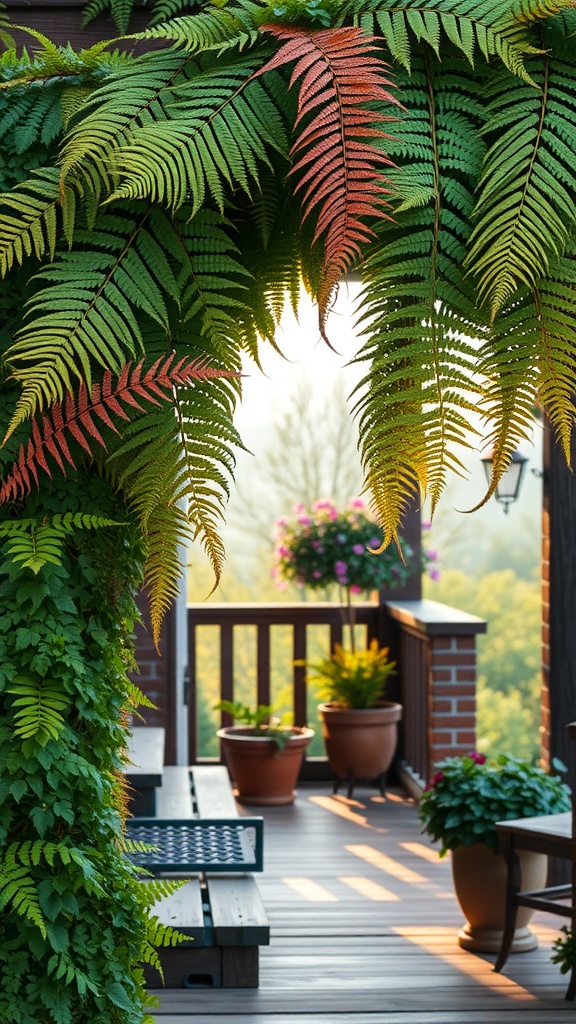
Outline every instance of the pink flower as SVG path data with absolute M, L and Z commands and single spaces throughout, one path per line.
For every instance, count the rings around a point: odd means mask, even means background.
M 430 781 L 424 788 L 424 792 L 428 791 L 432 789 L 445 778 L 444 773 L 439 770 L 433 777 Z
M 357 555 L 362 555 L 364 552 L 364 546 L 361 544 L 354 544 L 352 548 L 353 553 Z
M 356 509 L 360 510 L 364 509 L 365 505 L 362 499 L 353 499 L 349 504 L 350 509 Z
M 422 521 L 421 526 L 422 530 L 429 530 L 431 527 L 431 521 L 427 520 L 426 521 Z
M 313 577 L 317 579 L 319 579 L 320 578 L 322 574 L 320 570 L 314 570 L 313 573 Z
M 339 577 L 345 576 L 347 569 L 347 563 L 343 561 L 337 561 L 334 566 L 335 575 Z
M 350 590 L 351 594 L 357 595 L 361 593 L 362 593 L 362 588 L 357 585 L 353 584 L 350 586 Z
M 469 755 L 470 757 L 476 764 L 481 765 L 485 764 L 487 759 L 485 755 L 476 751 L 471 751 Z
M 440 578 L 440 572 L 437 568 L 433 567 L 428 570 L 428 574 L 429 578 L 433 581 L 438 581 Z
M 306 526 L 310 525 L 311 520 L 309 516 L 305 515 L 301 515 L 298 517 L 298 521 L 301 525 Z

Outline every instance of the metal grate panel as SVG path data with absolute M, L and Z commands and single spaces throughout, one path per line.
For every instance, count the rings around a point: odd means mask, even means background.
M 131 842 L 147 844 L 154 848 L 147 851 L 131 851 L 127 853 L 129 860 L 155 874 L 163 872 L 226 872 L 263 871 L 263 820 L 260 816 L 229 819 L 185 819 L 179 820 L 144 818 L 130 819 L 127 823 L 127 839 Z

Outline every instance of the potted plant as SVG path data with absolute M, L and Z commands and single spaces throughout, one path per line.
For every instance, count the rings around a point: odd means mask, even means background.
M 503 754 L 491 760 L 476 751 L 468 755 L 446 759 L 436 766 L 438 770 L 424 792 L 420 803 L 419 814 L 425 832 L 441 844 L 439 854 L 442 858 L 450 850 L 452 854 L 452 868 L 455 891 L 467 921 L 458 935 L 460 946 L 480 952 L 496 952 L 500 949 L 505 907 L 506 864 L 498 849 L 497 821 L 562 812 L 570 808 L 570 790 L 559 778 L 530 763 Z M 546 855 L 520 850 L 524 888 L 537 890 L 545 885 L 547 865 Z M 533 911 L 521 907 L 518 912 L 517 927 L 511 952 L 522 952 L 536 947 L 538 941 L 527 926 Z
M 274 716 L 272 707 L 263 705 L 252 708 L 238 701 L 225 701 L 219 703 L 214 707 L 231 715 L 238 724 L 221 728 L 217 734 L 222 743 L 223 753 L 235 786 L 236 796 L 241 803 L 260 806 L 282 805 L 292 803 L 297 795 L 294 790 L 306 748 L 314 736 L 313 729 L 286 725 Z
M 402 713 L 402 705 L 382 700 L 387 679 L 395 671 L 395 663 L 388 660 L 388 649 L 380 647 L 374 639 L 367 650 L 347 651 L 337 644 L 332 656 L 314 665 L 310 681 L 317 684 L 319 696 L 326 702 L 318 706 L 326 752 L 334 777 L 334 792 L 338 791 L 341 781 L 346 780 L 348 784 L 348 796 L 352 797 L 355 782 L 360 779 L 379 781 L 380 792 L 384 793 L 385 779 L 396 749 L 398 724 Z
M 372 640 L 368 650 L 356 650 L 353 595 L 402 585 L 410 574 L 413 555 L 409 546 L 382 548 L 382 532 L 360 499 L 353 500 L 340 512 L 331 500 L 321 499 L 311 506 L 297 505 L 293 519 L 280 518 L 276 523 L 275 561 L 273 574 L 281 587 L 290 582 L 316 590 L 324 590 L 334 585 L 339 587 L 343 619 L 347 629 L 348 649 L 337 645 L 331 656 L 314 666 L 311 681 L 318 682 L 327 702 L 319 706 L 326 752 L 335 778 L 335 793 L 343 779 L 348 781 L 348 796 L 352 795 L 355 781 L 379 779 L 381 790 L 396 747 L 397 723 L 401 717 L 401 705 L 382 702 L 384 683 L 395 666 L 388 660 L 388 649 L 380 650 L 376 640 Z

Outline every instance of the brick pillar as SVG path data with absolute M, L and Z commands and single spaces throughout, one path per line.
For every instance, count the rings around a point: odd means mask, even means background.
M 443 758 L 466 754 L 476 746 L 476 636 L 431 636 L 429 743 L 430 757 L 432 764 Z

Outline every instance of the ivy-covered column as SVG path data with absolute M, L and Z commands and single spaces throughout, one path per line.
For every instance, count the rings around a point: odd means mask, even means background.
M 134 1024 L 149 1020 L 139 960 L 155 960 L 149 941 L 155 929 L 148 916 L 151 888 L 139 881 L 121 849 L 125 789 L 121 770 L 128 710 L 134 698 L 126 673 L 132 663 L 131 638 L 135 612 L 133 594 L 141 578 L 141 553 L 124 509 L 114 504 L 105 484 L 95 474 L 90 482 L 90 499 L 76 480 L 68 506 L 105 508 L 118 526 L 105 526 L 96 517 L 63 511 L 64 492 L 44 491 L 42 506 L 37 499 L 27 501 L 27 519 L 3 516 L 0 525 L 0 766 L 0 1021 L 13 1024 Z M 59 532 L 51 523 L 66 524 Z

